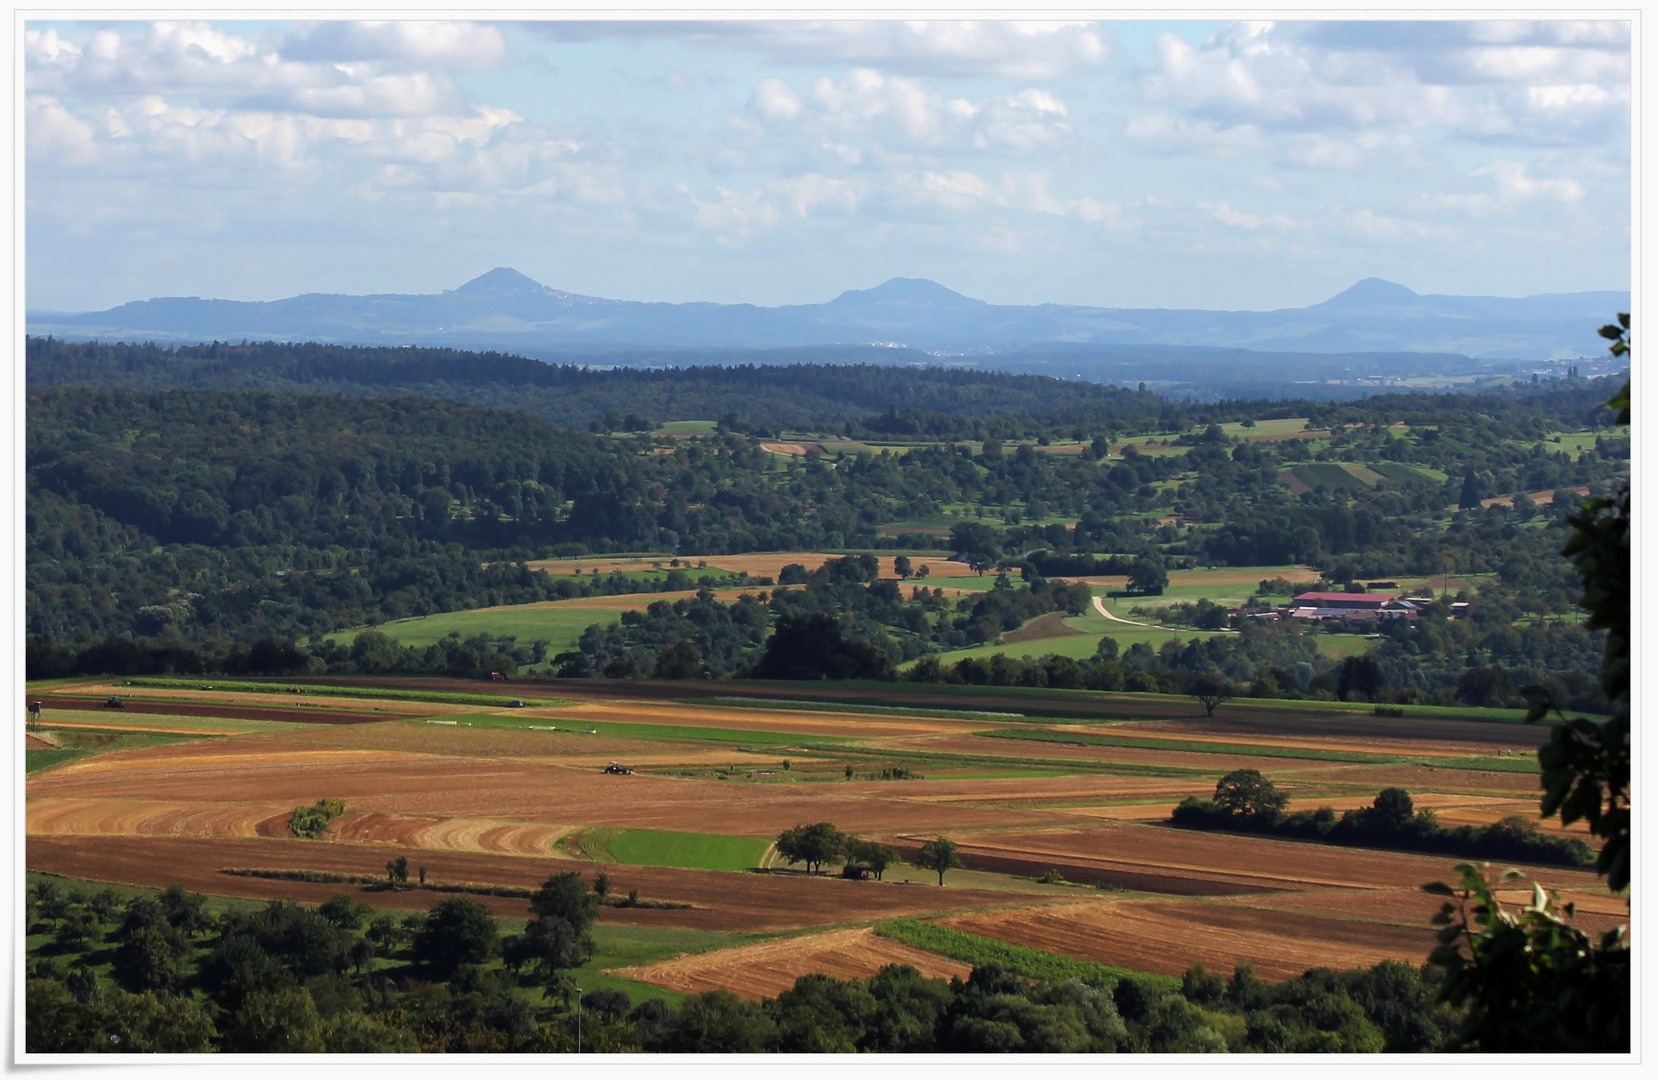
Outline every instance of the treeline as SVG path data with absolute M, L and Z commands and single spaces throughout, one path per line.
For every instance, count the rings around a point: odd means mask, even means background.
M 1485 827 L 1465 825 L 1445 829 L 1430 809 L 1417 811 L 1407 790 L 1393 786 L 1380 791 L 1371 806 L 1346 811 L 1338 817 L 1330 806 L 1286 814 L 1287 797 L 1255 770 L 1237 770 L 1218 781 L 1213 799 L 1188 796 L 1172 811 L 1171 823 L 1187 828 L 1252 832 L 1342 845 L 1439 854 L 1465 859 L 1502 860 L 1579 867 L 1594 865 L 1596 852 L 1580 838 L 1544 835 L 1528 818 L 1512 816 Z
M 766 363 L 716 363 L 644 368 L 617 361 L 683 360 L 685 354 L 595 354 L 564 363 L 549 363 L 510 354 L 418 347 L 383 347 L 275 342 L 168 346 L 145 343 L 70 342 L 30 336 L 26 343 L 28 385 L 160 389 L 264 390 L 286 393 L 340 393 L 362 396 L 417 395 L 527 412 L 562 427 L 608 432 L 647 430 L 664 421 L 689 418 L 724 419 L 728 429 L 768 437 L 785 429 L 853 434 L 918 434 L 984 438 L 986 431 L 1010 438 L 1060 425 L 1112 423 L 1119 428 L 1150 431 L 1184 426 L 1187 410 L 1160 397 L 1077 381 L 956 368 L 834 362 L 846 349 L 766 350 Z
M 929 655 L 916 662 L 903 677 L 916 682 L 1040 687 L 1175 694 L 1218 691 L 1222 696 L 1451 706 L 1526 707 L 1523 687 L 1539 684 L 1571 708 L 1604 713 L 1609 707 L 1596 677 L 1604 636 L 1576 626 L 1552 623 L 1515 626 L 1499 617 L 1450 619 L 1439 603 L 1417 621 L 1398 620 L 1381 623 L 1382 645 L 1368 653 L 1336 660 L 1318 653 L 1318 636 L 1293 622 L 1245 622 L 1237 633 L 1165 641 L 1158 649 L 1139 641 L 1123 650 L 1113 637 L 1102 638 L 1093 657 L 1078 658 L 1060 655 L 967 657 L 948 665 Z
M 1572 608 L 1579 586 L 1559 552 L 1568 502 L 1455 511 L 1470 477 L 1479 491 L 1537 483 L 1604 486 L 1627 472 L 1626 448 L 1614 439 L 1578 459 L 1538 437 L 1578 392 L 1493 399 L 1489 413 L 1457 413 L 1444 398 L 1329 407 L 1333 445 L 1312 455 L 1350 483 L 1292 495 L 1282 475 L 1298 454 L 1294 440 L 1238 444 L 1216 427 L 1188 429 L 1163 446 L 1108 454 L 1112 432 L 1096 428 L 1080 453 L 1052 454 L 1033 444 L 916 445 L 907 452 L 781 459 L 742 434 L 687 440 L 595 436 L 558 429 L 528 415 L 418 398 L 296 397 L 257 392 L 55 389 L 30 391 L 27 442 L 27 634 L 63 647 L 123 636 L 193 646 L 307 638 L 400 617 L 647 587 L 534 575 L 521 564 L 548 555 L 642 550 L 687 555 L 756 551 L 876 549 L 939 543 L 938 533 L 905 532 L 906 520 L 959 516 L 949 542 L 980 565 L 1028 566 L 1037 573 L 1310 562 L 1335 582 L 1439 573 L 1498 573 L 1502 595 L 1480 586 L 1512 616 L 1548 617 Z M 1355 457 L 1392 470 L 1368 488 L 1332 463 Z M 1451 479 L 1438 483 L 1401 463 L 1428 454 Z M 1407 405 L 1422 428 L 1390 426 Z
M 899 582 L 879 578 L 879 560 L 870 555 L 829 559 L 815 571 L 783 574 L 804 586 L 742 596 L 726 604 L 704 591 L 694 598 L 652 603 L 644 612 L 624 612 L 617 624 L 589 626 L 580 637 L 579 656 L 560 656 L 558 674 L 571 678 L 600 673 L 612 677 L 892 678 L 896 665 L 925 654 L 989 642 L 1040 614 L 1059 610 L 1079 614 L 1092 596 L 1086 587 L 1037 577 L 1016 588 L 1004 574 L 989 591 L 955 600 L 946 599 L 943 589 L 912 585 L 907 600 Z
M 39 879 L 27 890 L 27 929 L 47 939 L 29 951 L 25 992 L 25 1048 L 32 1053 L 399 1053 L 561 1053 L 581 1048 L 590 1052 L 994 1053 L 1417 1052 L 1445 1048 L 1460 1017 L 1436 1001 L 1440 973 L 1389 961 L 1364 971 L 1313 970 L 1296 979 L 1269 985 L 1244 961 L 1227 980 L 1193 967 L 1175 989 L 1159 978 L 1040 979 L 981 964 L 965 979 L 929 979 L 912 967 L 892 965 L 863 980 L 809 975 L 775 998 L 751 1003 L 722 990 L 693 997 L 675 1010 L 654 999 L 636 1004 L 620 989 L 589 990 L 578 997 L 569 972 L 592 956 L 601 895 L 576 874 L 560 874 L 532 893 L 524 931 L 502 937 L 489 910 L 467 896 L 452 896 L 425 912 L 395 918 L 345 894 L 315 908 L 279 900 L 250 911 L 211 912 L 203 898 L 175 886 L 158 895 L 131 898 Z M 396 859 L 384 887 L 397 887 Z

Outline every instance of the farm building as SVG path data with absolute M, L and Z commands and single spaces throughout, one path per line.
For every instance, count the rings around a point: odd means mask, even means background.
M 1281 610 L 1281 617 L 1309 622 L 1335 621 L 1350 624 L 1373 624 L 1384 619 L 1418 617 L 1422 605 L 1395 595 L 1357 593 L 1307 592 L 1295 596 L 1289 605 Z

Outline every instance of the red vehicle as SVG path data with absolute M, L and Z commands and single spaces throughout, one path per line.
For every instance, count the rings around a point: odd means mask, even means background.
M 505 681 L 505 677 L 502 673 L 496 672 L 491 672 L 490 677 L 492 681 Z

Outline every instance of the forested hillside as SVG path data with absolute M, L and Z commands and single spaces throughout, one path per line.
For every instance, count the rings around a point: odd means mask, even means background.
M 32 388 L 28 406 L 28 634 L 35 649 L 81 650 L 104 638 L 189 645 L 296 641 L 405 616 L 614 592 L 693 587 L 704 582 L 546 576 L 525 564 L 546 556 L 628 551 L 690 556 L 762 551 L 945 550 L 986 569 L 999 566 L 1051 577 L 1187 567 L 1313 565 L 1331 583 L 1446 573 L 1480 575 L 1477 642 L 1447 636 L 1428 647 L 1387 646 L 1375 662 L 1409 651 L 1409 669 L 1436 686 L 1470 663 L 1534 674 L 1594 652 L 1587 634 L 1558 621 L 1577 601 L 1576 577 L 1559 554 L 1570 495 L 1548 505 L 1526 493 L 1600 491 L 1628 469 L 1629 441 L 1600 404 L 1612 391 L 1605 381 L 1562 380 L 1497 395 L 1397 395 L 1344 404 L 1238 402 L 1185 406 L 1145 393 L 1047 380 L 871 367 L 602 372 L 435 351 L 246 346 L 177 351 L 32 342 L 30 367 L 171 380 L 189 363 L 216 378 L 266 347 L 276 368 L 319 378 L 333 364 L 414 386 L 446 389 L 445 373 L 488 371 L 555 398 L 614 393 L 640 409 L 688 387 L 742 395 L 751 416 L 772 408 L 820 421 L 825 408 L 871 410 L 780 445 L 733 416 L 717 432 L 576 432 L 516 409 L 492 409 L 435 397 L 70 387 Z M 841 604 L 833 611 L 850 639 L 869 638 L 892 662 L 995 637 L 940 630 L 940 608 L 913 641 Z M 664 642 L 615 639 L 585 650 L 593 671 L 631 655 L 636 671 L 652 671 Z M 743 670 L 755 655 L 709 639 L 699 649 L 730 652 L 720 672 Z M 1151 678 L 1179 667 L 1148 659 L 1137 666 Z

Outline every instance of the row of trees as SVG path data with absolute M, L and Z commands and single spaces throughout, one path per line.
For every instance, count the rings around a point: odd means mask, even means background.
M 898 852 L 891 846 L 845 834 L 830 822 L 819 822 L 808 825 L 798 825 L 779 834 L 776 843 L 777 854 L 791 865 L 804 863 L 808 873 L 819 873 L 825 866 L 845 862 L 851 877 L 871 873 L 879 881 L 888 867 L 901 861 Z M 946 871 L 961 867 L 957 844 L 947 838 L 939 837 L 923 843 L 912 857 L 915 866 L 938 874 L 939 886 L 943 885 Z
M 1380 791 L 1370 807 L 1349 810 L 1338 816 L 1329 806 L 1286 814 L 1287 796 L 1255 769 L 1230 772 L 1217 783 L 1212 799 L 1189 796 L 1172 811 L 1172 823 L 1189 828 L 1249 831 L 1349 845 L 1446 854 L 1455 856 L 1571 866 L 1592 865 L 1596 852 L 1579 838 L 1546 836 L 1527 818 L 1513 815 L 1484 828 L 1467 825 L 1445 829 L 1431 810 L 1416 810 L 1408 790 L 1393 786 Z

